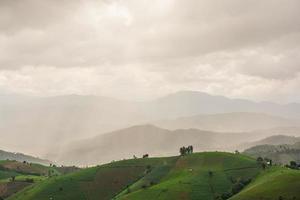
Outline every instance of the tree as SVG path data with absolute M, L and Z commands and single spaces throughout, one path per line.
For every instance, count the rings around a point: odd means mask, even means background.
M 186 153 L 186 148 L 184 146 L 180 148 L 180 155 L 184 156 Z
M 263 162 L 263 158 L 262 157 L 258 157 L 257 160 L 258 164 L 259 163 Z
M 297 163 L 294 161 L 290 161 L 290 168 L 295 169 L 299 168 L 298 167 Z
M 145 154 L 144 153 L 143 158 L 148 158 L 149 156 L 149 154 Z
M 193 147 L 194 146 L 190 145 L 187 147 L 184 146 L 180 148 L 180 155 L 184 156 L 183 155 L 194 153 L 193 152 Z

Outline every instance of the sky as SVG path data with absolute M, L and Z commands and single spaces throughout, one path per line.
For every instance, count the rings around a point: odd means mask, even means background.
M 109 96 L 122 99 L 141 100 L 151 99 L 181 90 L 192 90 L 205 92 L 215 95 L 222 95 L 233 98 L 243 98 L 259 101 L 271 101 L 284 103 L 293 102 L 300 102 L 300 0 L 229 0 L 225 1 L 211 0 L 109 0 L 21 0 L 0 0 L 0 94 L 14 94 L 40 96 L 65 95 L 69 94 Z

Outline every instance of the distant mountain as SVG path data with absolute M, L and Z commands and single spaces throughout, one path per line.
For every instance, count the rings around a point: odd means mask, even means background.
M 20 153 L 14 153 L 1 150 L 0 151 L 0 160 L 13 160 L 21 162 L 25 161 L 29 163 L 35 163 L 44 165 L 48 165 L 53 162 L 48 160 L 42 159 L 35 157 L 27 155 Z
M 160 127 L 169 129 L 192 128 L 197 128 L 203 130 L 217 131 L 224 132 L 226 131 L 231 132 L 238 132 L 249 131 L 262 130 L 269 129 L 277 127 L 289 127 L 298 125 L 298 122 L 296 120 L 292 120 L 280 117 L 273 116 L 261 113 L 251 113 L 239 112 L 237 113 L 224 113 L 220 114 L 200 115 L 195 116 L 178 118 L 173 120 L 165 120 L 153 122 L 156 125 Z
M 183 117 L 204 114 L 228 113 L 237 112 L 247 112 L 264 113 L 272 115 L 276 115 L 289 118 L 296 118 L 300 119 L 300 104 L 296 103 L 288 104 L 279 104 L 268 102 L 255 102 L 247 100 L 241 99 L 232 99 L 222 96 L 218 96 L 210 95 L 206 93 L 193 91 L 181 91 L 158 99 L 150 102 L 146 102 L 146 106 L 144 106 L 147 112 L 153 117 L 163 119 L 173 119 L 177 117 Z
M 275 162 L 273 163 L 284 164 L 289 164 L 290 161 L 293 161 L 300 162 L 300 142 L 293 144 L 270 145 L 267 145 L 269 144 L 255 146 L 245 150 L 243 153 L 256 158 L 261 157 L 265 158 L 266 157 L 273 160 Z M 298 140 L 299 142 L 299 137 Z
M 247 149 L 251 147 L 262 145 L 283 145 L 287 144 L 290 145 L 294 144 L 298 142 L 300 142 L 300 137 L 285 135 L 273 135 L 259 140 L 258 141 L 243 143 L 245 144 L 240 144 L 239 148 L 237 149 Z
M 195 129 L 184 129 L 170 130 L 164 129 L 151 125 L 139 125 L 104 134 L 99 135 L 86 140 L 75 142 L 65 146 L 59 157 L 55 158 L 58 162 L 70 165 L 77 164 L 75 165 L 95 164 L 107 162 L 114 160 L 119 160 L 125 158 L 132 158 L 134 155 L 140 157 L 144 154 L 148 153 L 152 156 L 162 156 L 178 154 L 180 146 L 194 145 L 195 151 L 220 150 L 234 151 L 239 144 L 251 140 L 252 135 L 245 133 L 225 133 L 206 131 Z
M 287 164 L 291 161 L 293 160 L 299 162 L 300 160 L 300 137 L 281 135 L 277 135 L 269 137 L 268 137 L 264 139 L 250 143 L 247 144 L 249 148 L 244 151 L 244 153 L 253 157 L 258 157 L 260 156 L 269 158 L 273 160 L 277 163 L 283 164 Z
M 140 113 L 135 105 L 125 101 L 121 101 L 111 98 L 91 96 L 68 95 L 64 96 L 37 98 L 31 98 L 15 102 L 5 101 L 0 104 L 0 129 L 1 135 L 0 146 L 22 152 L 26 151 L 33 154 L 38 154 L 44 157 L 51 157 L 53 152 L 57 152 L 67 141 L 90 137 L 105 132 L 127 127 L 135 124 L 145 122 L 145 117 Z M 15 142 L 18 137 L 18 143 Z
M 174 130 L 178 128 L 193 128 L 204 129 L 210 131 L 232 132 L 241 131 L 250 131 L 258 129 L 272 129 L 278 126 L 295 126 L 294 121 L 287 118 L 296 118 L 300 119 L 300 104 L 290 104 L 284 105 L 264 102 L 259 103 L 246 100 L 232 99 L 220 96 L 213 96 L 202 92 L 182 91 L 152 101 L 142 102 L 132 102 L 97 96 L 89 96 L 71 95 L 41 98 L 33 97 L 11 96 L 0 96 L 0 128 L 1 136 L 0 147 L 12 149 L 21 152 L 27 152 L 49 158 L 53 158 L 57 152 L 61 151 L 67 143 L 78 140 L 95 136 L 99 134 L 105 133 L 135 125 L 156 122 L 154 124 Z M 268 115 L 260 114 L 244 114 L 247 113 L 266 113 Z M 286 118 L 272 117 L 271 115 L 278 115 Z M 231 113 L 227 115 L 226 114 L 216 115 L 221 113 Z M 22 142 L 16 143 L 15 138 Z M 232 112 L 240 112 L 235 114 Z

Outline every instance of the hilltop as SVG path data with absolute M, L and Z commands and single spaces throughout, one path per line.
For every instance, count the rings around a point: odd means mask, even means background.
M 70 199 L 74 200 L 93 199 L 137 200 L 141 199 L 154 200 L 172 200 L 187 199 L 196 200 L 200 199 L 204 200 L 225 199 L 248 199 L 278 199 L 281 195 L 284 199 L 292 197 L 299 198 L 300 196 L 297 189 L 300 187 L 300 171 L 277 167 L 268 167 L 264 170 L 256 161 L 256 160 L 244 155 L 219 152 L 203 152 L 180 156 L 153 158 L 147 158 L 124 160 L 90 168 L 66 175 L 55 177 L 45 180 L 25 189 L 10 197 L 9 200 L 47 200 L 51 199 L 60 200 L 66 200 Z M 272 184 L 275 180 L 277 184 Z
M 47 180 L 33 187 L 23 191 L 8 199 L 11 200 L 33 200 L 37 199 L 42 200 L 51 198 L 59 200 L 70 199 L 77 200 L 86 199 L 146 199 L 180 199 L 184 198 L 189 199 L 212 199 L 216 196 L 227 193 L 231 191 L 235 181 L 242 180 L 246 182 L 253 178 L 259 173 L 260 169 L 255 160 L 245 156 L 226 153 L 211 152 L 209 153 L 197 153 L 185 156 L 180 156 L 161 158 L 154 158 L 134 159 L 115 162 L 83 170 L 79 172 Z

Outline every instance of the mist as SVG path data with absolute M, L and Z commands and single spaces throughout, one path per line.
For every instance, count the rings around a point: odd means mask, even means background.
M 145 154 L 160 156 L 177 154 L 180 146 L 193 144 L 197 151 L 226 151 L 243 150 L 258 141 L 276 135 L 299 136 L 300 104 L 300 58 L 299 51 L 300 33 L 299 0 L 290 0 L 283 2 L 279 0 L 247 1 L 232 0 L 224 2 L 205 0 L 178 1 L 174 0 L 149 2 L 136 0 L 124 1 L 115 0 L 103 1 L 37 1 L 33 0 L 15 1 L 0 1 L 0 149 L 33 155 L 62 164 L 93 165 Z

